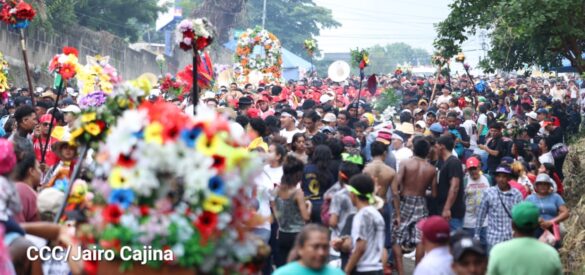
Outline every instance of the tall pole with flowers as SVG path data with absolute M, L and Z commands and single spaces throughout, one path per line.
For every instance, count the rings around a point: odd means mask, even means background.
M 34 94 L 28 62 L 25 39 L 24 29 L 27 28 L 30 23 L 36 15 L 34 8 L 29 4 L 21 0 L 0 0 L 0 20 L 10 25 L 11 29 L 19 30 L 22 51 L 29 91 L 31 96 L 31 101 L 34 107 Z
M 456 61 L 463 64 L 463 66 L 467 76 L 472 84 L 473 87 L 475 87 L 475 85 L 472 77 L 470 73 L 469 72 L 470 67 L 469 64 L 464 63 L 465 59 L 465 56 L 461 51 L 455 58 Z
M 191 94 L 191 98 L 193 106 L 193 114 L 195 115 L 199 96 L 198 91 L 198 61 L 200 58 L 200 51 L 202 51 L 213 42 L 215 36 L 215 32 L 210 22 L 204 18 L 200 18 L 196 19 L 186 19 L 180 22 L 176 31 L 176 40 L 180 48 L 186 51 L 193 51 L 192 61 L 193 67 L 192 74 L 193 82 Z
M 432 63 L 436 65 L 437 65 L 437 72 L 435 77 L 432 91 L 430 101 L 431 105 L 433 101 L 435 96 L 437 84 L 438 84 L 439 77 L 441 74 L 442 69 L 445 65 L 449 63 L 449 58 L 445 58 L 440 52 L 436 53 L 432 56 Z
M 305 40 L 304 41 L 304 47 L 308 54 L 310 58 L 311 68 L 310 75 L 314 74 L 314 73 L 316 70 L 315 66 L 314 68 L 313 60 L 314 54 L 318 47 L 316 41 L 313 39 L 307 39 Z
M 361 49 L 357 48 L 354 50 L 350 50 L 352 65 L 359 68 L 360 75 L 359 89 L 358 91 L 357 106 L 359 110 L 361 97 L 362 87 L 362 83 L 365 77 L 364 69 L 368 66 L 369 62 L 369 54 L 365 49 Z
M 79 68 L 78 59 L 78 50 L 72 47 L 63 47 L 63 53 L 55 55 L 55 56 L 51 61 L 49 65 L 49 71 L 55 74 L 55 86 L 57 90 L 57 96 L 51 112 L 51 119 L 49 127 L 49 135 L 47 135 L 44 146 L 41 140 L 41 163 L 45 163 L 46 152 L 48 148 L 53 125 L 55 122 L 55 115 L 60 97 L 67 82 L 76 75 Z

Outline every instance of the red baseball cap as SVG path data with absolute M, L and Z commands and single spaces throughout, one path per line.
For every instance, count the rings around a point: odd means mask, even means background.
M 478 159 L 474 157 L 471 157 L 467 159 L 466 163 L 466 167 L 469 168 L 475 168 L 479 167 L 479 163 L 480 163 Z
M 48 114 L 44 114 L 44 116 L 43 114 L 39 120 L 40 123 L 51 123 L 52 117 L 52 115 Z M 53 121 L 56 122 L 56 121 L 57 120 Z
M 346 146 L 352 146 L 352 147 L 357 145 L 356 139 L 351 136 L 345 136 L 344 138 L 343 136 L 342 143 Z
M 443 243 L 449 240 L 450 228 L 449 223 L 445 219 L 440 216 L 431 216 L 418 222 L 417 228 L 422 231 L 423 237 L 433 243 Z

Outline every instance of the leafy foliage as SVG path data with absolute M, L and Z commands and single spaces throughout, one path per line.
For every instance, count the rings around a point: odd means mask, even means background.
M 163 8 L 157 6 L 157 0 L 102 0 L 98 1 L 82 0 L 38 0 L 32 3 L 41 10 L 41 15 L 35 25 L 49 31 L 63 31 L 78 25 L 87 27 L 91 29 L 107 31 L 121 37 L 133 42 L 137 40 L 142 32 L 150 26 L 154 25 L 157 15 Z
M 488 58 L 479 64 L 490 72 L 496 69 L 513 70 L 532 65 L 540 65 L 546 69 L 560 65 L 562 58 L 567 58 L 578 72 L 585 72 L 585 61 L 583 57 L 583 51 L 585 47 L 585 0 L 475 0 L 455 0 L 450 6 L 451 12 L 448 17 L 437 25 L 438 36 L 434 43 L 435 47 L 442 50 L 449 58 L 461 50 L 461 44 L 481 29 L 488 30 L 492 48 L 488 51 Z
M 430 64 L 431 58 L 430 54 L 425 49 L 413 48 L 407 44 L 403 43 L 393 43 L 385 46 L 376 45 L 368 49 L 370 62 L 368 66 L 368 72 L 383 74 L 387 74 L 394 71 L 398 64 L 410 63 L 412 65 L 426 65 Z
M 389 107 L 395 107 L 397 110 L 401 101 L 402 101 L 400 97 L 395 91 L 393 88 L 388 88 L 382 92 L 375 100 L 374 104 L 374 109 L 379 112 L 383 112 L 385 110 Z

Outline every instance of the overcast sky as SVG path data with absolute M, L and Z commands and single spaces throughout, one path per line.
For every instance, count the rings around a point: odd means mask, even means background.
M 335 29 L 323 29 L 318 40 L 319 48 L 324 52 L 348 52 L 350 48 L 372 46 L 378 44 L 383 45 L 396 42 L 403 42 L 415 47 L 424 49 L 432 53 L 433 49 L 432 43 L 436 35 L 434 24 L 439 22 L 446 18 L 449 13 L 448 4 L 453 0 L 315 0 L 315 4 L 332 9 L 333 17 L 343 25 Z M 479 38 L 474 37 L 463 45 L 463 49 L 469 63 L 473 66 L 477 63 L 482 52 Z

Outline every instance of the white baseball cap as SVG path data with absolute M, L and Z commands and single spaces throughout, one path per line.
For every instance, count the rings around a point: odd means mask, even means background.
M 61 108 L 61 112 L 66 113 L 72 113 L 77 114 L 81 113 L 81 109 L 78 106 L 74 105 L 69 105 L 62 109 Z

